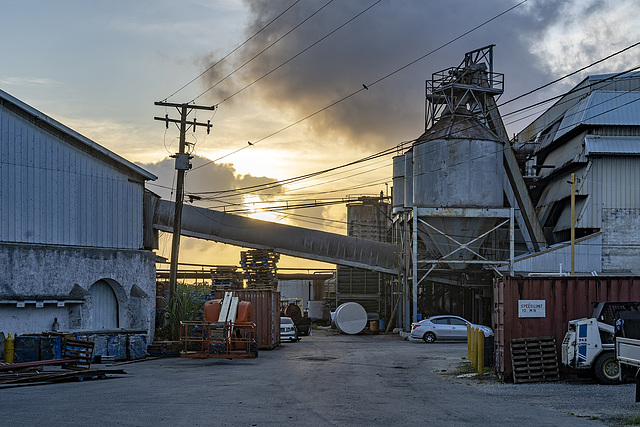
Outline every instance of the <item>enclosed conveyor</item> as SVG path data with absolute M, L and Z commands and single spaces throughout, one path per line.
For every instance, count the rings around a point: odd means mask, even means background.
M 183 206 L 181 235 L 257 249 L 271 249 L 280 254 L 370 270 L 391 274 L 397 274 L 400 248 L 393 244 L 346 236 L 282 224 L 259 220 L 222 212 L 191 206 Z M 173 231 L 174 202 L 160 200 L 156 203 L 153 224 L 156 229 L 169 232 Z

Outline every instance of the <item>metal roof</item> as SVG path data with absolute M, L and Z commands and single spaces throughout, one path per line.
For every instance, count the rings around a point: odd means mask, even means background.
M 633 137 L 605 136 L 587 135 L 585 138 L 585 155 L 629 155 L 640 155 L 640 137 L 637 136 Z
M 552 246 L 545 250 L 535 253 L 530 253 L 519 256 L 514 259 L 514 270 L 518 272 L 537 273 L 548 273 L 552 274 L 565 273 L 570 270 L 571 260 L 571 249 L 570 242 L 563 242 Z M 581 273 L 602 272 L 602 233 L 599 232 L 594 234 L 577 239 L 575 243 L 575 271 Z M 508 271 L 508 266 L 503 266 L 498 269 L 504 271 Z
M 636 91 L 593 91 L 578 103 L 566 111 L 564 117 L 554 139 L 558 138 L 580 125 L 640 125 L 640 92 Z
M 85 145 L 89 148 L 121 164 L 141 176 L 146 180 L 154 180 L 158 179 L 155 175 L 138 166 L 73 130 L 34 108 L 5 92 L 0 89 L 0 99 L 13 105 L 31 116 L 68 135 L 77 141 Z

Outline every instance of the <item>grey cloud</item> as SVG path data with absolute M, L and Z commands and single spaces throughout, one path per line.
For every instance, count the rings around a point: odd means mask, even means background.
M 197 193 L 203 196 L 207 193 L 218 191 L 243 188 L 256 185 L 272 184 L 276 187 L 269 190 L 270 194 L 279 194 L 283 192 L 282 187 L 275 178 L 263 177 L 256 177 L 249 174 L 245 175 L 236 174 L 235 168 L 230 164 L 208 163 L 207 159 L 196 156 L 192 159 L 193 168 L 207 164 L 193 173 L 187 172 L 185 179 L 185 194 L 192 194 Z M 168 157 L 158 163 L 143 163 L 139 165 L 159 177 L 156 181 L 149 184 L 149 188 L 166 199 L 174 199 L 171 190 L 174 186 L 175 174 L 174 159 Z M 230 198 L 224 197 L 225 201 L 231 203 L 242 203 L 242 198 Z M 268 196 L 263 196 L 258 192 L 250 192 L 266 199 Z
M 436 53 L 376 84 L 377 80 L 392 72 L 516 4 L 513 0 L 431 2 L 406 0 L 382 2 L 331 36 L 254 85 L 251 102 L 259 102 L 284 111 L 294 111 L 296 117 L 302 118 L 360 89 L 364 83 L 370 88 L 313 117 L 302 124 L 316 135 L 340 144 L 357 144 L 369 149 L 388 147 L 399 141 L 419 136 L 424 128 L 424 104 L 425 82 L 433 72 L 459 64 L 466 52 L 495 42 L 495 70 L 505 74 L 505 100 L 553 80 L 552 71 L 540 65 L 540 56 L 530 51 L 531 43 L 542 36 L 549 27 L 571 19 L 591 20 L 607 5 L 607 1 L 593 1 L 575 17 L 568 13 L 566 2 L 547 0 L 533 0 Z M 252 62 L 232 79 L 235 85 L 241 87 L 254 81 L 283 63 L 371 4 L 374 0 L 334 2 Z M 324 2 L 300 2 L 229 59 L 227 66 L 242 64 L 320 7 Z M 291 4 L 291 0 L 246 0 L 251 18 L 246 30 L 247 36 L 251 35 Z M 510 105 L 506 112 L 537 101 L 549 94 L 539 94 L 524 101 Z M 587 42 L 583 55 L 589 59 L 600 52 Z
M 490 43 L 496 43 L 496 67 L 498 71 L 508 72 L 507 58 L 518 66 L 518 76 L 522 76 L 522 57 L 532 62 L 519 36 L 529 19 L 526 15 L 510 14 L 459 42 L 380 82 L 376 81 L 514 4 L 510 1 L 497 0 L 489 2 L 458 1 L 445 3 L 405 1 L 382 2 L 340 30 L 259 82 L 256 91 L 260 101 L 282 110 L 293 111 L 301 118 L 361 89 L 364 83 L 370 88 L 311 118 L 305 124 L 315 135 L 342 143 L 357 144 L 370 149 L 376 149 L 418 136 L 424 128 L 424 103 L 425 81 L 435 71 L 459 64 L 465 52 Z M 249 64 L 239 76 L 247 84 L 261 77 L 348 20 L 373 2 L 368 0 L 333 3 Z M 285 32 L 300 22 L 324 3 L 301 2 L 255 38 L 233 63 L 237 66 L 255 55 Z M 248 2 L 252 18 L 246 32 L 251 35 L 292 3 L 288 1 L 261 0 Z M 518 90 L 522 85 L 516 82 L 510 91 Z

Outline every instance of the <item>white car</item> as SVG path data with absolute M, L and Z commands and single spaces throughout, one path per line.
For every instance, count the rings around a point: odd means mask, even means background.
M 293 321 L 290 317 L 280 317 L 280 341 L 290 340 L 291 342 L 295 341 L 299 341 L 300 339 L 298 335 L 298 331 Z
M 485 337 L 493 336 L 493 332 L 490 327 L 474 324 L 461 317 L 452 315 L 441 315 L 434 316 L 417 323 L 412 323 L 411 337 L 417 339 L 422 339 L 428 343 L 432 343 L 437 340 L 467 340 L 467 325 L 483 330 Z

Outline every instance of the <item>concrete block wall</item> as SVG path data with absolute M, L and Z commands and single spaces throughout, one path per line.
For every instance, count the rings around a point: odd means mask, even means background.
M 22 334 L 49 331 L 56 317 L 61 331 L 92 330 L 92 299 L 89 290 L 94 283 L 102 280 L 110 285 L 117 299 L 119 327 L 126 329 L 141 329 L 147 331 L 149 341 L 153 338 L 154 331 L 155 289 L 155 253 L 144 250 L 122 250 L 112 249 L 0 243 L 0 331 Z M 27 303 L 20 307 L 14 302 L 23 300 L 42 301 L 43 304 Z
M 640 229 L 640 209 L 632 209 L 602 208 L 602 232 L 603 236 L 602 259 L 602 265 L 603 273 L 629 273 L 633 275 L 640 275 L 640 258 L 638 254 L 640 242 L 638 232 Z

